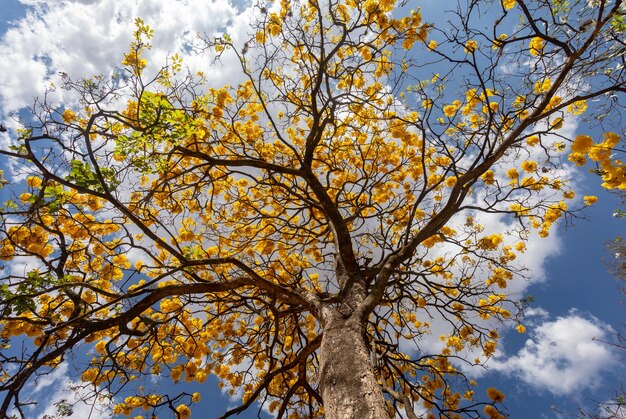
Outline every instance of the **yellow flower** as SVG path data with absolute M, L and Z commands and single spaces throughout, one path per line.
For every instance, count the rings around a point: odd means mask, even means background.
M 505 418 L 505 416 L 501 415 L 498 411 L 497 409 L 490 405 L 486 405 L 483 409 L 484 413 L 488 415 L 489 419 L 498 419 Z
M 540 55 L 543 51 L 544 45 L 545 47 L 545 42 L 542 38 L 538 37 L 535 37 L 531 39 L 529 46 L 529 51 L 531 55 L 536 56 Z
M 464 49 L 466 53 L 472 53 L 477 50 L 478 46 L 477 42 L 474 40 L 470 40 L 465 44 L 465 48 Z
M 503 0 L 502 3 L 503 7 L 507 10 L 509 10 L 515 6 L 516 0 Z
M 516 328 L 516 329 L 518 333 L 522 334 L 526 332 L 526 328 L 523 325 L 519 324 Z
M 603 134 L 604 139 L 603 144 L 606 147 L 611 148 L 618 144 L 620 140 L 620 136 L 612 132 L 608 132 Z
M 483 352 L 486 356 L 490 356 L 494 354 L 497 347 L 497 342 L 493 341 L 486 341 L 484 345 Z
M 526 143 L 530 146 L 533 146 L 539 143 L 539 137 L 537 136 L 531 136 L 526 139 Z
M 563 197 L 566 199 L 573 199 L 575 196 L 575 192 L 571 190 L 567 191 L 566 190 L 563 194 Z
M 571 151 L 579 153 L 586 153 L 590 150 L 593 145 L 593 140 L 590 136 L 586 135 L 578 135 L 574 140 L 571 146 Z
M 547 78 L 542 81 L 537 81 L 534 86 L 534 93 L 539 94 L 544 93 L 550 90 L 551 86 L 552 86 L 550 78 Z
M 64 122 L 69 124 L 77 120 L 77 117 L 75 113 L 70 109 L 65 109 L 62 115 L 62 116 Z
M 511 179 L 516 179 L 519 177 L 519 173 L 518 172 L 515 168 L 510 168 L 512 169 L 507 170 L 507 177 Z
M 595 196 L 584 196 L 583 199 L 584 203 L 588 206 L 593 204 L 598 201 L 598 198 Z
M 106 346 L 107 342 L 103 340 L 101 340 L 96 343 L 95 348 L 98 353 L 103 354 L 106 352 Z
M 81 377 L 83 381 L 88 382 L 93 382 L 96 378 L 98 375 L 98 370 L 94 368 L 90 368 L 83 373 Z
M 521 165 L 522 169 L 528 173 L 535 172 L 537 168 L 537 163 L 533 161 L 523 161 Z
M 494 172 L 492 170 L 488 170 L 480 177 L 485 183 L 489 185 L 493 184 L 495 180 L 494 176 L 495 176 Z
M 188 419 L 191 415 L 191 411 L 189 407 L 183 404 L 180 404 L 176 409 L 177 414 L 178 412 L 178 417 L 181 419 Z
M 490 399 L 495 403 L 502 402 L 505 398 L 504 394 L 492 387 L 491 387 L 487 389 L 487 394 Z
M 587 108 L 587 104 L 585 100 L 580 100 L 571 104 L 567 107 L 567 111 L 575 115 L 579 115 L 585 112 Z
M 500 35 L 493 41 L 492 49 L 496 50 L 497 49 L 502 48 L 504 45 L 504 41 L 508 36 L 508 35 L 504 33 Z
M 562 98 L 559 96 L 554 96 L 550 99 L 549 103 L 546 108 L 548 110 L 554 109 L 556 107 L 562 102 Z
M 575 164 L 577 166 L 583 166 L 587 162 L 587 158 L 584 153 L 577 152 L 573 152 L 568 156 L 568 160 Z
M 434 40 L 430 40 L 428 44 L 428 48 L 432 50 L 436 49 L 438 47 L 438 43 Z
M 194 392 L 192 395 L 192 402 L 196 403 L 200 401 L 201 400 L 201 396 L 199 392 Z
M 563 126 L 563 118 L 559 117 L 554 120 L 553 120 L 551 124 L 551 128 L 555 130 L 561 129 Z
M 172 381 L 176 382 L 181 378 L 183 369 L 182 366 L 183 365 L 177 365 L 176 367 L 172 368 L 170 375 L 170 377 L 172 380 Z
M 29 176 L 26 181 L 28 186 L 32 188 L 38 188 L 42 185 L 42 181 L 41 178 L 34 176 Z
M 461 102 L 457 100 L 458 101 L 453 102 L 453 104 L 444 106 L 443 110 L 445 115 L 448 117 L 453 117 L 456 112 L 459 108 L 461 104 Z
M 605 148 L 600 146 L 593 146 L 589 151 L 589 156 L 593 161 L 604 162 L 609 160 L 610 158 L 610 149 Z
M 445 115 L 448 117 L 452 117 L 455 113 L 457 108 L 452 105 L 446 105 L 443 110 Z
M 141 58 L 137 51 L 132 51 L 126 54 L 125 53 L 122 65 L 133 68 L 133 73 L 137 75 L 140 74 L 143 69 L 147 66 L 147 61 Z
M 497 249 L 500 244 L 501 244 L 503 240 L 503 236 L 499 234 L 494 234 L 492 235 L 483 237 L 479 240 L 477 244 L 480 249 L 487 250 L 493 250 Z
M 270 15 L 270 23 L 267 25 L 267 29 L 269 33 L 273 36 L 277 36 L 280 32 L 282 28 L 280 21 L 276 15 L 272 15 L 271 17 Z
M 457 180 L 457 177 L 453 176 L 449 176 L 451 177 L 446 178 L 445 182 L 446 186 L 451 187 L 452 187 L 456 184 Z

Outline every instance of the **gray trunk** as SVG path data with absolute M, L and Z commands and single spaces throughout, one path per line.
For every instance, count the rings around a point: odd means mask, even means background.
M 363 331 L 360 322 L 354 318 L 344 319 L 338 313 L 334 313 L 326 319 L 320 352 L 320 380 L 321 394 L 324 405 L 325 417 L 329 419 L 378 419 L 389 418 L 384 397 L 373 371 L 369 352 L 363 339 Z

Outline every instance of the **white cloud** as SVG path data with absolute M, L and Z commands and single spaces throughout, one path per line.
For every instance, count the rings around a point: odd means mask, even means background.
M 540 307 L 530 307 L 524 311 L 524 314 L 526 319 L 531 319 L 526 323 L 530 322 L 533 324 L 540 320 L 544 320 L 548 318 L 549 316 L 549 312 L 544 309 Z
M 59 72 L 66 72 L 73 80 L 100 74 L 110 75 L 119 64 L 131 41 L 135 18 L 140 17 L 155 30 L 153 49 L 149 55 L 154 70 L 165 63 L 166 56 L 177 52 L 185 57 L 185 63 L 193 70 L 206 69 L 210 64 L 210 59 L 205 56 L 199 56 L 189 50 L 188 45 L 198 39 L 196 34 L 212 34 L 222 32 L 227 28 L 234 40 L 240 40 L 246 33 L 251 11 L 239 11 L 227 1 L 202 2 L 183 0 L 134 0 L 123 2 L 112 0 L 68 0 L 49 2 L 22 0 L 29 8 L 25 17 L 15 23 L 4 35 L 0 41 L 0 55 L 4 58 L 0 62 L 0 107 L 5 115 L 33 104 L 33 98 L 42 96 L 51 83 L 60 86 Z M 233 56 L 222 60 L 225 70 L 208 72 L 209 81 L 216 84 L 231 83 L 233 72 L 228 70 L 229 65 L 237 65 Z M 74 99 L 59 88 L 47 97 L 54 103 L 69 103 Z
M 68 418 L 73 419 L 103 419 L 112 417 L 112 413 L 108 407 L 108 396 L 98 399 L 92 396 L 89 396 L 87 392 L 79 387 L 79 383 L 72 380 L 68 374 L 68 363 L 63 363 L 48 374 L 39 377 L 28 393 L 31 399 L 25 402 L 36 401 L 37 405 L 29 405 L 28 408 L 27 416 L 41 419 L 48 415 L 54 418 L 57 411 L 57 404 L 61 402 L 65 403 L 70 406 L 73 412 Z
M 515 355 L 505 360 L 498 359 L 489 364 L 492 369 L 515 375 L 532 387 L 559 395 L 574 394 L 586 388 L 594 388 L 599 384 L 604 373 L 608 372 L 617 362 L 617 358 L 608 347 L 596 339 L 608 339 L 613 329 L 597 320 L 584 318 L 572 310 L 567 316 L 559 317 L 553 321 L 546 321 L 535 328 L 532 336 Z

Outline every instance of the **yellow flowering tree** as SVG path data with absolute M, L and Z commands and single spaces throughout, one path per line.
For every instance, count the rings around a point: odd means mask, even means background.
M 29 269 L 5 274 L 0 285 L 0 334 L 6 353 L 19 346 L 20 354 L 0 357 L 0 417 L 22 406 L 20 392 L 29 380 L 60 365 L 75 345 L 90 347 L 88 365 L 82 367 L 81 381 L 95 394 L 112 401 L 115 413 L 128 416 L 170 409 L 178 418 L 190 417 L 200 393 L 169 393 L 143 385 L 151 375 L 197 384 L 199 392 L 211 373 L 242 403 L 224 414 L 231 417 L 258 401 L 280 417 L 381 418 L 401 413 L 414 418 L 421 409 L 427 417 L 501 417 L 502 392 L 492 388 L 476 396 L 473 381 L 462 372 L 462 364 L 481 365 L 497 350 L 497 324 L 514 319 L 521 304 L 505 290 L 520 268 L 514 264 L 533 232 L 546 237 L 552 225 L 566 215 L 574 194 L 567 182 L 567 162 L 597 162 L 607 188 L 625 188 L 623 164 L 611 154 L 621 135 L 607 131 L 601 140 L 563 133 L 566 122 L 583 114 L 593 99 L 610 108 L 612 94 L 624 91 L 623 47 L 615 21 L 624 14 L 621 0 L 554 8 L 550 2 L 489 1 L 489 16 L 497 16 L 492 33 L 470 25 L 481 11 L 473 1 L 462 12 L 457 26 L 433 27 L 421 13 L 392 1 L 350 0 L 282 2 L 254 6 L 259 17 L 247 42 L 239 44 L 226 35 L 204 38 L 207 53 L 219 58 L 230 53 L 239 60 L 243 82 L 218 88 L 206 86 L 203 75 L 188 75 L 176 55 L 155 77 L 146 75 L 152 30 L 139 19 L 134 41 L 122 61 L 125 71 L 112 82 L 102 77 L 65 84 L 82 94 L 83 109 L 40 109 L 42 125 L 23 129 L 13 148 L 0 151 L 27 172 L 26 188 L 3 208 L 0 259 L 25 262 Z M 484 214 L 500 214 L 518 223 L 505 235 L 479 222 Z M 421 344 L 436 322 L 442 330 L 440 350 L 425 350 Z M 428 72 L 428 62 L 436 62 L 437 74 Z M 506 21 L 513 32 L 501 33 Z

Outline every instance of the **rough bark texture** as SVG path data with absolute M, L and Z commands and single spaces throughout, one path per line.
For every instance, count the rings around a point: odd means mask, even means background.
M 325 417 L 329 419 L 351 419 L 355 418 L 364 419 L 368 418 L 375 419 L 389 418 L 384 397 L 373 371 L 368 350 L 363 339 L 362 327 L 359 320 L 352 317 L 345 319 L 338 313 L 333 313 L 326 322 L 320 352 L 320 360 L 321 366 L 320 377 L 321 393 L 324 405 Z

